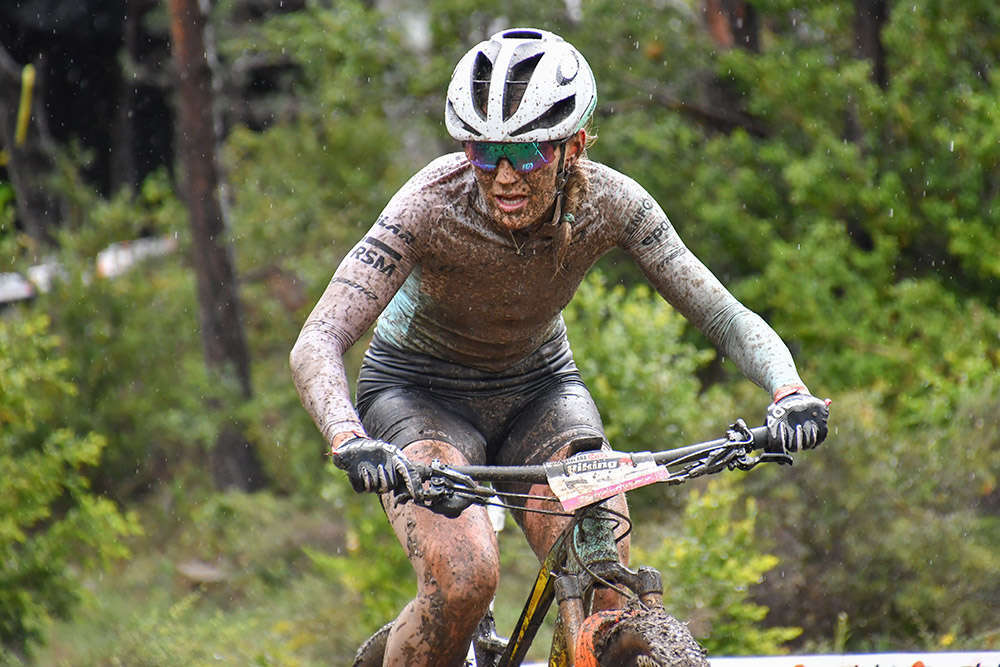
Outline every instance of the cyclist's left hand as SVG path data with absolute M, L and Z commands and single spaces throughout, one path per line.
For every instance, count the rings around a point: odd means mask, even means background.
M 766 424 L 771 442 L 780 445 L 785 453 L 789 454 L 805 449 L 816 447 L 825 440 L 828 432 L 827 422 L 829 413 L 828 402 L 806 393 L 792 393 L 772 403 L 767 410 Z

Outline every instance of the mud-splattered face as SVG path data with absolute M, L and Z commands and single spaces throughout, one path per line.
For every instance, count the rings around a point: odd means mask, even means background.
M 513 231 L 529 227 L 549 217 L 555 198 L 556 178 L 560 160 L 557 153 L 556 159 L 535 170 L 528 172 L 517 171 L 507 159 L 501 159 L 496 169 L 488 170 L 474 167 L 477 182 L 491 217 L 501 228 Z M 585 133 L 581 131 L 565 144 L 565 166 L 567 170 L 572 166 L 585 141 Z

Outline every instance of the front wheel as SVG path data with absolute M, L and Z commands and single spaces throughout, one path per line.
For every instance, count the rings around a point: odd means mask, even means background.
M 388 636 L 393 623 L 391 622 L 386 624 L 365 641 L 357 652 L 352 667 L 382 667 Z
M 706 652 L 692 636 L 686 625 L 659 608 L 641 610 L 625 615 L 608 627 L 602 636 L 595 638 L 593 653 L 597 666 L 606 667 L 709 667 Z
M 488 611 L 479 624 L 474 640 L 476 664 L 480 667 L 491 667 L 497 664 L 506 647 L 507 641 L 496 634 L 496 627 L 492 611 Z M 357 651 L 352 667 L 382 667 L 389 634 L 395 621 L 386 624 L 365 641 Z

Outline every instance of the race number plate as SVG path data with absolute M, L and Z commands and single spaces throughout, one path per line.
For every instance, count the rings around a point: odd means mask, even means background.
M 657 466 L 648 452 L 631 454 L 618 452 L 594 451 L 579 454 L 563 461 L 546 463 L 545 467 L 548 483 L 565 511 L 572 511 L 632 489 L 667 480 L 671 476 L 666 467 Z

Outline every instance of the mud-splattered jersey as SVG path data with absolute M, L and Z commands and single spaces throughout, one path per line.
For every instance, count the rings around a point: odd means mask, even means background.
M 589 191 L 586 201 L 577 203 L 570 244 L 557 271 L 553 236 L 548 227 L 512 233 L 490 222 L 473 170 L 461 152 L 440 157 L 418 172 L 390 201 L 374 225 L 346 256 L 306 323 L 296 345 L 295 377 L 305 404 L 327 439 L 340 431 L 363 430 L 352 406 L 341 356 L 377 319 L 376 333 L 398 348 L 482 369 L 501 372 L 565 329 L 560 315 L 594 261 L 618 246 L 632 257 L 658 292 L 740 367 L 747 377 L 769 391 L 788 384 L 801 384 L 788 349 L 763 320 L 740 304 L 686 247 L 659 206 L 637 182 L 606 166 L 584 159 L 578 165 L 588 173 Z

